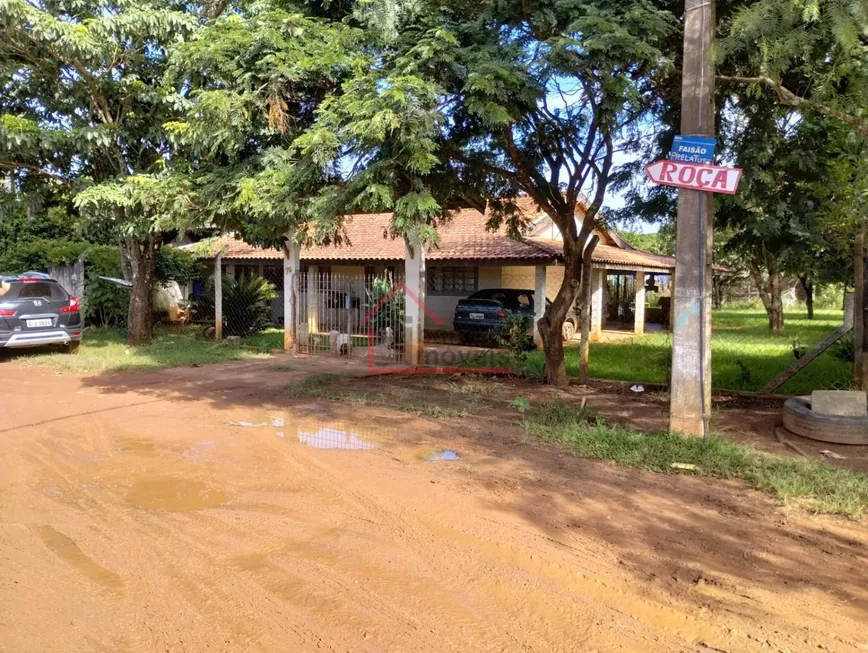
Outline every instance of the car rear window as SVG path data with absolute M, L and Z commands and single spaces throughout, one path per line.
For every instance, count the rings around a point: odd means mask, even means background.
M 54 301 L 62 301 L 68 299 L 68 295 L 59 284 L 50 282 L 40 282 L 13 282 L 9 284 L 9 290 L 2 296 L 2 300 L 10 300 L 39 298 Z

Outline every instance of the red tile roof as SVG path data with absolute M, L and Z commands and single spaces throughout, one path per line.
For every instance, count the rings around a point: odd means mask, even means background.
M 503 228 L 493 231 L 486 229 L 487 216 L 473 209 L 463 209 L 453 213 L 451 219 L 437 229 L 440 239 L 439 244 L 428 251 L 426 260 L 500 260 L 505 261 L 552 262 L 563 255 L 562 242 L 535 238 L 512 239 Z M 301 253 L 301 260 L 342 261 L 392 261 L 404 259 L 404 241 L 399 238 L 391 238 L 388 233 L 391 217 L 390 213 L 348 215 L 344 223 L 344 242 L 339 245 L 316 245 L 304 248 Z M 213 258 L 220 249 L 225 260 L 247 260 L 282 259 L 282 252 L 275 249 L 262 249 L 231 236 L 224 236 L 211 241 L 184 246 L 202 258 Z M 599 244 L 593 255 L 594 263 L 666 270 L 674 267 L 674 259 L 637 250 Z M 518 198 L 519 208 L 531 221 L 542 212 L 530 198 Z
M 609 245 L 598 244 L 593 252 L 592 260 L 595 264 L 604 265 L 611 269 L 621 268 L 630 270 L 639 269 L 672 270 L 675 266 L 675 258 L 651 253 L 633 248 L 621 248 Z M 554 240 L 532 239 L 537 243 L 546 247 L 561 256 L 563 249 L 562 242 Z
M 439 244 L 430 248 L 426 256 L 428 260 L 488 259 L 505 260 L 534 260 L 545 261 L 553 259 L 554 254 L 548 249 L 528 240 L 517 240 L 509 237 L 503 227 L 495 231 L 486 230 L 487 216 L 473 209 L 463 209 L 453 213 L 450 220 L 437 228 L 440 240 Z M 402 239 L 389 237 L 388 230 L 391 220 L 391 213 L 349 215 L 344 223 L 343 243 L 338 245 L 315 245 L 304 248 L 301 253 L 301 260 L 363 261 L 368 260 L 404 260 L 404 243 Z M 222 248 L 224 259 L 246 259 L 257 260 L 282 258 L 282 253 L 275 249 L 262 249 L 231 236 L 223 236 L 207 244 L 194 244 L 183 247 L 210 259 Z

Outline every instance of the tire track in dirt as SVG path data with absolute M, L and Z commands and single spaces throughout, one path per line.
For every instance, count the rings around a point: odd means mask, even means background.
M 62 639 L 67 651 L 275 651 L 323 649 L 336 651 L 603 650 L 815 650 L 820 642 L 829 650 L 853 650 L 859 643 L 824 633 L 814 615 L 801 628 L 793 618 L 793 601 L 811 597 L 814 611 L 834 616 L 835 601 L 859 596 L 851 585 L 837 597 L 804 587 L 775 604 L 769 580 L 730 582 L 725 574 L 702 572 L 709 585 L 696 587 L 693 564 L 659 548 L 629 547 L 629 538 L 606 539 L 608 526 L 591 530 L 571 528 L 612 508 L 579 473 L 546 486 L 512 438 L 478 438 L 462 426 L 385 415 L 409 431 L 371 452 L 324 451 L 276 438 L 273 429 L 231 429 L 225 422 L 287 409 L 256 394 L 259 376 L 251 365 L 224 409 L 173 378 L 158 392 L 187 399 L 142 405 L 139 391 L 111 397 L 130 405 L 65 422 L 62 427 L 14 429 L 0 443 L 0 465 L 17 467 L 0 500 L 0 560 L 22 570 L 11 576 L 19 585 L 0 583 L 0 599 L 12 609 L 0 625 L 0 636 L 21 651 L 52 651 Z M 621 477 L 611 488 L 647 520 L 678 510 L 678 501 L 654 490 L 656 478 L 588 470 Z M 468 468 L 392 459 L 423 440 L 448 447 L 459 443 Z M 62 559 L 67 537 L 83 556 L 123 580 L 120 598 Z M 820 534 L 796 545 L 827 549 L 841 570 L 854 545 L 825 546 L 832 536 Z M 70 378 L 38 380 L 44 393 L 73 394 Z M 641 568 L 646 563 L 688 580 L 655 579 Z M 760 511 L 747 520 L 738 512 L 727 524 L 753 521 L 777 529 Z M 37 534 L 47 526 L 63 536 L 50 548 Z M 857 632 L 840 614 L 837 633 Z M 75 398 L 100 407 L 104 395 Z M 353 408 L 352 419 L 382 412 Z M 51 618 L 47 605 L 58 605 L 58 619 Z M 88 567 L 73 549 L 65 555 Z M 722 483 L 718 492 L 724 498 L 733 492 Z M 10 518 L 32 527 L 9 525 Z

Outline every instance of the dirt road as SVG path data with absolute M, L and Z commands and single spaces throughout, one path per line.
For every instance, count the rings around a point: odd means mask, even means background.
M 392 410 L 289 401 L 282 386 L 311 371 L 305 362 L 280 359 L 142 374 L 82 378 L 4 363 L 0 421 L 0 649 L 7 651 L 615 651 L 868 651 L 868 529 L 860 524 L 784 511 L 741 484 L 663 477 L 586 461 L 523 441 L 523 433 L 502 424 L 467 420 L 422 420 Z M 458 452 L 459 460 L 427 460 L 444 449 Z

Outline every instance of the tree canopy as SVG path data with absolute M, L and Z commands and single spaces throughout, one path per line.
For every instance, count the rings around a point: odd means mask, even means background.
M 343 170 L 337 182 L 323 187 L 319 207 L 339 213 L 350 209 L 394 211 L 391 232 L 416 242 L 436 242 L 436 228 L 457 204 L 490 211 L 492 228 L 505 222 L 514 234 L 524 226 L 510 199 L 524 194 L 534 199 L 556 224 L 564 236 L 565 281 L 539 328 L 545 346 L 549 381 L 566 382 L 559 328 L 581 284 L 581 254 L 596 223 L 612 171 L 616 139 L 637 128 L 658 102 L 651 79 L 670 65 L 657 43 L 675 29 L 673 16 L 643 0 L 624 2 L 544 0 L 530 6 L 521 2 L 488 0 L 478 3 L 422 1 L 405 5 L 398 14 L 395 38 L 386 41 L 366 73 L 356 76 L 322 104 L 316 124 L 296 141 L 299 153 L 324 176 Z M 574 220 L 578 207 L 586 213 L 582 223 Z

